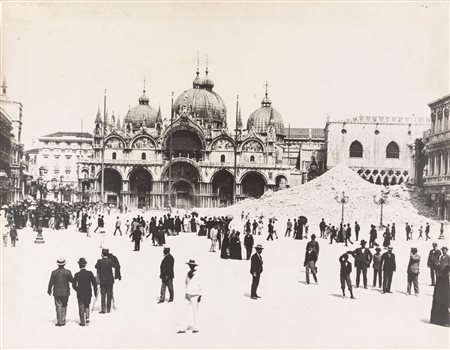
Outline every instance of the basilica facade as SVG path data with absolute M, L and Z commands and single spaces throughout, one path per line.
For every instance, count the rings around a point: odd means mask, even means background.
M 179 95 L 174 101 L 169 123 L 164 123 L 160 110 L 152 107 L 144 89 L 135 107 L 129 109 L 123 121 L 97 113 L 93 135 L 93 158 L 81 161 L 79 169 L 79 183 L 85 200 L 97 201 L 101 199 L 101 182 L 104 177 L 104 195 L 103 202 L 124 207 L 164 208 L 170 205 L 183 208 L 225 206 L 249 197 L 260 197 L 266 190 L 276 190 L 301 183 L 323 172 L 325 163 L 317 159 L 325 157 L 323 134 L 306 129 L 298 130 L 290 140 L 281 115 L 272 105 L 267 90 L 259 108 L 250 114 L 244 127 L 240 113 L 236 113 L 236 130 L 229 130 L 227 126 L 227 108 L 222 98 L 214 90 L 214 84 L 207 69 L 202 78 L 197 68 L 192 87 Z M 302 169 L 300 159 L 303 141 L 308 152 L 308 169 Z M 104 176 L 102 176 L 102 158 L 104 162 Z M 302 139 L 299 134 L 310 135 Z

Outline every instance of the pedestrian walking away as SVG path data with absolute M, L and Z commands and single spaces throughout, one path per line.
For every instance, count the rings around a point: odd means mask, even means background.
M 251 294 L 251 298 L 254 299 L 260 298 L 261 297 L 257 294 L 257 290 L 259 285 L 260 280 L 260 276 L 263 271 L 263 260 L 261 255 L 264 248 L 259 244 L 255 247 L 255 252 L 251 258 L 251 265 L 250 272 L 252 275 Z
M 160 268 L 161 289 L 160 294 L 159 303 L 163 303 L 165 301 L 166 287 L 168 288 L 169 292 L 169 298 L 168 302 L 173 302 L 174 298 L 173 280 L 174 278 L 174 259 L 170 252 L 170 247 L 163 247 L 163 253 L 164 257 L 161 263 Z
M 66 318 L 68 301 L 70 293 L 70 288 L 69 283 L 73 283 L 73 278 L 72 274 L 69 269 L 65 269 L 66 262 L 65 258 L 59 258 L 57 261 L 58 268 L 52 272 L 48 285 L 47 293 L 51 296 L 53 290 L 53 294 L 56 311 L 57 321 L 55 325 L 59 327 L 66 325 Z
M 117 219 L 115 225 L 115 230 L 113 234 L 115 236 L 117 231 L 119 231 L 121 237 L 122 235 L 121 226 L 121 222 L 119 218 L 119 216 L 117 216 Z
M 254 242 L 254 238 L 252 234 L 247 233 L 244 238 L 244 244 L 246 251 L 246 259 L 248 260 L 250 259 L 253 248 Z
M 98 293 L 97 283 L 93 273 L 90 271 L 86 270 L 87 262 L 85 258 L 80 258 L 78 261 L 80 271 L 75 274 L 72 286 L 77 293 L 77 296 L 79 312 L 80 321 L 79 325 L 82 326 L 88 325 L 90 321 L 90 306 L 92 295 L 92 290 L 93 288 L 95 297 L 97 297 Z
M 359 241 L 359 239 L 360 225 L 358 224 L 359 223 L 355 221 L 355 225 L 354 229 L 355 231 L 355 235 L 356 241 Z
M 95 266 L 97 271 L 97 275 L 99 280 L 101 296 L 101 314 L 109 313 L 111 311 L 111 307 L 113 298 L 113 287 L 115 279 L 113 273 L 113 269 L 117 267 L 114 261 L 109 256 L 109 248 L 102 248 L 102 258 L 98 260 Z

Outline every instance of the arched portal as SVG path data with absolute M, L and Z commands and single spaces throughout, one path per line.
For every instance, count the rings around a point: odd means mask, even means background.
M 172 154 L 172 158 L 185 157 L 198 161 L 202 159 L 202 142 L 199 136 L 195 132 L 188 130 L 177 130 L 167 137 L 165 145 L 165 156 L 168 160 L 170 157 L 170 149 L 172 148 L 173 152 Z
M 106 168 L 104 178 L 105 183 L 104 184 L 104 190 L 106 197 L 106 202 L 115 206 L 120 205 L 120 193 L 122 189 L 122 177 L 118 171 L 112 168 Z M 99 185 L 101 186 L 102 177 L 100 172 L 98 177 L 99 181 Z
M 264 194 L 264 188 L 266 183 L 264 177 L 260 174 L 256 172 L 248 172 L 243 178 L 241 182 L 242 184 L 242 190 L 244 195 L 249 197 L 258 198 Z
M 192 186 L 189 182 L 182 180 L 178 180 L 173 184 L 172 188 L 173 196 L 175 197 L 173 202 L 177 208 L 189 209 L 195 206 L 194 193 Z
M 174 161 L 171 166 L 169 166 L 164 170 L 163 177 L 165 184 L 165 192 L 169 194 L 169 179 L 171 183 L 171 204 L 167 201 L 166 205 L 174 206 L 183 205 L 185 208 L 187 204 L 191 207 L 197 206 L 195 195 L 198 191 L 200 176 L 196 167 L 192 164 L 186 161 Z M 182 185 L 183 182 L 189 185 L 190 190 L 187 189 L 186 185 Z M 175 185 L 179 182 L 181 183 L 176 186 Z M 177 191 L 181 194 L 177 195 Z
M 233 198 L 233 194 L 234 190 L 233 188 L 234 182 L 233 175 L 228 171 L 224 170 L 220 170 L 215 173 L 212 179 L 212 184 L 213 192 L 218 198 L 219 206 L 223 207 L 232 204 Z
M 146 169 L 142 168 L 136 168 L 130 173 L 129 178 L 130 200 L 131 206 L 140 208 L 147 207 L 151 207 L 154 205 L 151 201 L 151 195 L 153 184 L 153 180 L 151 175 Z

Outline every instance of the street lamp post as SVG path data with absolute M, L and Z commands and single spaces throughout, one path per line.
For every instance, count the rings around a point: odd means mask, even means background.
M 383 227 L 383 207 L 385 203 L 386 205 L 387 199 L 386 193 L 383 188 L 380 195 L 378 198 L 375 194 L 373 197 L 374 201 L 375 204 L 380 205 L 380 227 Z
M 345 203 L 346 205 L 349 201 L 349 197 L 345 195 L 345 194 L 344 190 L 341 195 L 342 196 L 337 195 L 335 196 L 335 200 L 339 203 L 340 203 L 342 207 L 341 212 L 341 224 L 343 228 L 344 222 L 344 211 Z

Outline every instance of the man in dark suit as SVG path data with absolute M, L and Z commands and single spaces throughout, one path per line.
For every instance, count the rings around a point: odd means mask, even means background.
M 356 288 L 359 288 L 361 271 L 363 275 L 363 280 L 364 288 L 367 288 L 367 268 L 369 267 L 372 260 L 372 254 L 369 249 L 365 247 L 367 242 L 364 239 L 360 241 L 361 247 L 354 250 L 353 252 L 351 251 L 347 252 L 354 257 L 355 261 L 355 265 L 357 274 L 356 279 Z
M 98 293 L 97 284 L 95 277 L 91 271 L 86 270 L 86 266 L 87 262 L 84 258 L 80 258 L 78 262 L 80 269 L 80 271 L 75 274 L 74 279 L 72 286 L 77 293 L 80 321 L 80 326 L 84 326 L 89 323 L 90 305 L 91 300 L 92 296 L 92 286 L 94 290 L 94 294 L 97 298 Z
M 441 256 L 441 252 L 437 247 L 437 243 L 433 243 L 432 245 L 433 249 L 431 250 L 430 250 L 427 262 L 427 266 L 430 268 L 431 284 L 433 287 L 435 284 L 435 278 L 437 275 L 440 257 Z
M 48 286 L 47 294 L 52 295 L 52 288 L 55 303 L 57 319 L 57 323 L 55 325 L 59 327 L 66 325 L 66 318 L 67 306 L 70 293 L 70 288 L 69 283 L 73 283 L 73 277 L 70 271 L 64 268 L 66 262 L 64 258 L 59 258 L 57 261 L 58 268 L 56 270 L 52 271 Z
M 139 251 L 140 249 L 140 244 L 144 235 L 143 231 L 142 231 L 140 226 L 136 226 L 138 227 L 130 234 L 130 237 L 132 237 L 132 241 L 134 242 L 134 251 Z
M 166 287 L 168 288 L 169 292 L 169 302 L 173 302 L 174 298 L 173 282 L 174 274 L 174 259 L 170 252 L 170 247 L 164 247 L 163 252 L 164 257 L 161 263 L 160 268 L 161 287 L 160 298 L 158 303 L 162 303 L 165 301 Z
M 254 243 L 254 239 L 251 233 L 249 232 L 247 232 L 244 238 L 244 247 L 245 245 L 247 255 L 246 256 L 248 261 L 250 259 L 253 248 Z
M 101 295 L 101 314 L 104 314 L 106 312 L 110 313 L 113 294 L 114 276 L 112 271 L 115 266 L 114 262 L 109 257 L 109 250 L 103 247 L 102 252 L 102 258 L 98 260 L 95 266 L 99 280 Z
M 391 290 L 391 286 L 393 274 L 396 270 L 396 263 L 395 256 L 392 252 L 393 248 L 392 247 L 388 247 L 388 252 L 387 252 L 383 254 L 381 259 L 383 274 L 383 289 L 382 293 L 391 293 L 390 288 Z
M 255 248 L 256 251 L 251 258 L 251 266 L 250 273 L 252 274 L 251 297 L 252 299 L 256 299 L 261 297 L 257 295 L 257 290 L 259 283 L 260 279 L 260 275 L 263 271 L 263 261 L 261 255 L 263 248 L 259 243 Z
M 310 270 L 316 283 L 318 282 L 317 279 L 317 273 L 316 264 L 318 257 L 317 252 L 313 249 L 312 245 L 307 245 L 307 249 L 305 255 L 304 266 L 306 269 L 306 283 L 309 284 L 310 282 L 309 275 Z

